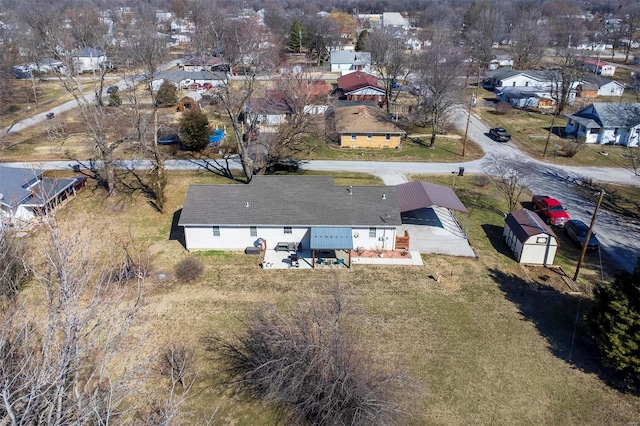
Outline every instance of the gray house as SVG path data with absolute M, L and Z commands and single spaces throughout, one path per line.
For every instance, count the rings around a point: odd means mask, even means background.
M 85 178 L 42 178 L 42 170 L 0 166 L 0 227 L 6 224 L 19 225 L 52 208 L 60 201 L 75 193 L 76 189 L 85 183 Z
M 344 74 L 360 70 L 362 71 L 366 71 L 370 69 L 371 61 L 371 52 L 357 52 L 342 50 L 335 50 L 330 52 L 330 56 L 331 72 L 340 72 Z
M 569 135 L 584 138 L 586 143 L 621 145 L 631 147 L 639 145 L 640 123 L 640 103 L 619 102 L 621 103 L 593 103 L 573 114 L 566 114 L 567 121 L 565 132 Z

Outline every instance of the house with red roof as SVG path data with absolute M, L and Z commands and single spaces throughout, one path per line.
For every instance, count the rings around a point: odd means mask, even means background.
M 613 76 L 616 69 L 616 65 L 593 58 L 585 57 L 577 57 L 576 60 L 576 65 L 582 69 L 598 75 L 605 76 Z
M 338 89 L 341 93 L 341 97 L 349 101 L 373 101 L 381 106 L 386 104 L 386 91 L 376 76 L 361 71 L 357 71 L 344 75 L 337 79 L 338 85 Z

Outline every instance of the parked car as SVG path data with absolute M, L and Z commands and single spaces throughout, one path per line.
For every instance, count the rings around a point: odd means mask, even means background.
M 114 85 L 110 86 L 106 89 L 107 94 L 114 94 L 118 92 L 119 88 L 118 86 Z
M 267 172 L 272 173 L 279 171 L 296 172 L 299 168 L 299 163 L 295 160 L 286 158 L 284 159 L 278 159 L 270 163 L 267 167 Z
M 489 133 L 494 139 L 495 140 L 499 142 L 507 142 L 511 139 L 511 135 L 503 128 L 501 127 L 497 127 L 495 128 L 491 128 L 489 132 Z
M 393 80 L 391 84 L 391 87 L 395 89 L 399 88 L 402 86 L 395 80 Z
M 568 221 L 565 225 L 565 230 L 568 236 L 576 243 L 582 248 L 585 244 L 587 232 L 590 227 L 580 220 L 573 219 Z M 587 244 L 587 250 L 595 250 L 599 248 L 599 242 L 595 234 L 592 233 Z
M 201 84 L 197 87 L 200 89 L 208 90 L 213 88 L 213 84 L 209 82 Z
M 532 199 L 533 209 L 549 224 L 562 227 L 571 219 L 559 201 L 545 195 L 535 195 Z

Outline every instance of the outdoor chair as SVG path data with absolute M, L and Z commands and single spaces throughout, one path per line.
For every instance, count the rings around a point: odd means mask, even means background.
M 326 261 L 322 258 L 318 258 L 316 263 L 320 265 L 321 265 Z
M 291 254 L 290 257 L 290 263 L 291 267 L 299 267 L 299 260 L 297 254 Z

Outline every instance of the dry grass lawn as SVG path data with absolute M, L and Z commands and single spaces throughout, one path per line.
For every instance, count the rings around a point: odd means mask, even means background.
M 492 189 L 481 185 L 471 176 L 460 181 L 457 190 L 472 214 L 466 221 L 471 241 L 479 256 L 473 260 L 425 254 L 423 267 L 357 266 L 350 270 L 261 270 L 258 257 L 215 251 L 193 253 L 205 264 L 204 276 L 192 285 L 175 281 L 172 268 L 181 259 L 189 255 L 178 241 L 169 239 L 174 213 L 180 210 L 188 184 L 198 182 L 225 182 L 210 173 L 171 173 L 166 214 L 160 215 L 139 195 L 105 200 L 102 191 L 88 187 L 63 207 L 58 217 L 67 222 L 91 215 L 96 229 L 114 229 L 133 234 L 140 247 L 147 247 L 153 261 L 140 318 L 131 335 L 143 340 L 138 354 L 155 354 L 169 342 L 182 341 L 196 350 L 198 377 L 193 397 L 187 401 L 185 424 L 201 424 L 203 417 L 216 410 L 214 425 L 273 425 L 273 412 L 258 402 L 245 401 L 232 395 L 223 385 L 217 363 L 203 350 L 201 339 L 213 331 L 229 337 L 240 330 L 242 319 L 250 312 L 268 302 L 284 308 L 338 285 L 349 301 L 361 348 L 374 356 L 377 363 L 388 368 L 400 367 L 414 383 L 404 399 L 410 414 L 405 423 L 414 425 L 523 424 L 565 425 L 628 424 L 640 420 L 640 399 L 608 384 L 612 376 L 600 364 L 580 318 L 589 304 L 586 297 L 532 289 L 524 271 L 508 254 L 500 239 L 502 218 L 497 209 L 503 202 L 491 195 Z M 157 386 L 157 378 L 151 374 L 144 376 L 147 391 Z M 584 281 L 598 278 L 592 271 Z M 167 273 L 167 279 L 158 279 L 158 273 Z M 352 181 L 347 176 L 338 183 L 342 184 Z M 585 270 L 594 268 L 591 258 Z M 429 276 L 440 275 L 439 283 Z

